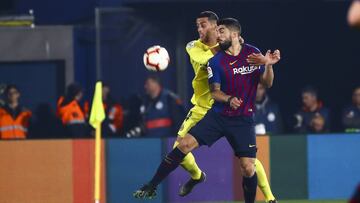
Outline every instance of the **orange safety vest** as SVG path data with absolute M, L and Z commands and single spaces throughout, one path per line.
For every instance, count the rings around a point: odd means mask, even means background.
M 108 105 L 104 102 L 103 104 L 107 119 L 110 120 L 109 126 L 113 132 L 118 132 L 122 129 L 123 125 L 123 109 L 121 105 L 116 103 L 110 106 L 110 109 L 108 109 Z M 89 102 L 85 102 L 84 105 L 84 111 L 86 116 L 89 117 L 90 111 L 90 106 Z
M 67 104 L 63 106 L 62 105 L 63 100 L 64 102 L 64 97 L 60 97 L 57 104 L 57 115 L 61 120 L 64 125 L 78 124 L 82 124 L 85 123 L 85 115 L 80 106 L 76 100 L 74 100 Z
M 24 139 L 28 136 L 27 135 L 29 124 L 29 120 L 32 114 L 29 110 L 22 110 L 18 116 L 14 119 L 9 112 L 4 109 L 5 108 L 0 108 L 0 138 L 3 139 Z
M 110 109 L 106 109 L 108 108 L 106 104 L 104 102 L 104 108 L 107 112 L 107 118 L 111 121 L 109 125 L 109 126 L 114 132 L 118 132 L 122 129 L 123 125 L 123 110 L 122 106 L 118 104 L 113 104 L 115 105 L 110 106 Z

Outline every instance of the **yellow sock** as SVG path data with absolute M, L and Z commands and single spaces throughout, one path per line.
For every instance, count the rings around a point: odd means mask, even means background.
M 267 202 L 271 200 L 274 200 L 275 198 L 272 193 L 267 177 L 263 166 L 259 160 L 257 158 L 255 164 L 256 170 L 256 172 L 258 180 L 258 185 L 261 190 L 263 193 L 265 197 L 266 201 Z
M 201 175 L 202 172 L 198 166 L 195 161 L 195 159 L 192 153 L 190 153 L 186 155 L 184 159 L 181 163 L 181 165 L 186 171 L 190 173 L 191 177 L 191 178 L 196 180 L 200 179 Z
M 188 153 L 180 164 L 190 175 L 192 179 L 197 180 L 201 178 L 202 171 L 200 169 L 195 161 L 195 158 L 191 152 L 189 153 Z M 178 144 L 177 140 L 172 147 L 175 148 Z

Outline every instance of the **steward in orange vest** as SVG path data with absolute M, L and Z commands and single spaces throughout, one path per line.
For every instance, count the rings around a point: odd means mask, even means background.
M 60 97 L 57 103 L 57 115 L 60 119 L 65 127 L 68 134 L 72 137 L 86 137 L 90 136 L 88 126 L 86 120 L 85 114 L 79 103 L 83 95 L 81 87 L 76 84 L 71 84 L 68 88 L 65 97 Z
M 18 89 L 15 85 L 10 85 L 6 88 L 5 93 L 7 101 L 4 107 L 0 107 L 0 139 L 23 139 L 27 138 L 28 131 L 29 125 L 29 121 L 32 115 L 30 111 L 25 108 L 20 106 L 19 103 L 20 93 Z

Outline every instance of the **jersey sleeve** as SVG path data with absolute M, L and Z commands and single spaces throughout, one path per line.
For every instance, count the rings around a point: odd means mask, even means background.
M 265 65 L 261 65 L 259 68 L 261 74 L 263 74 L 265 70 Z M 258 48 L 254 47 L 253 53 L 261 53 L 261 52 Z
M 220 71 L 219 67 L 216 64 L 214 60 L 210 60 L 207 67 L 208 77 L 209 84 L 218 83 L 220 83 L 221 85 Z
M 186 46 L 186 50 L 193 64 L 194 63 L 206 65 L 208 61 L 209 58 L 211 58 L 211 55 L 203 51 L 199 44 L 196 40 L 193 41 L 189 42 Z

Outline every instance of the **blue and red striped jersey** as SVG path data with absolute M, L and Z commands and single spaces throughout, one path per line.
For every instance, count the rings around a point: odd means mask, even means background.
M 235 56 L 227 54 L 225 51 L 219 51 L 214 57 L 209 60 L 208 67 L 208 72 L 209 84 L 215 83 L 219 83 L 223 92 L 229 95 L 237 97 L 243 101 L 241 105 L 238 109 L 234 110 L 228 105 L 224 103 L 215 101 L 213 108 L 216 112 L 226 116 L 252 116 L 255 110 L 255 102 L 257 87 L 260 80 L 260 75 L 264 72 L 265 68 L 264 66 L 254 66 L 249 64 L 246 60 L 248 56 L 253 53 L 260 53 L 259 49 L 248 44 L 243 44 L 239 55 Z

